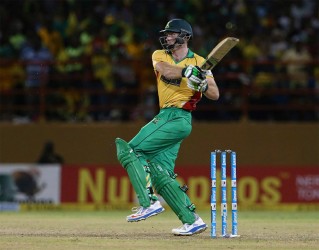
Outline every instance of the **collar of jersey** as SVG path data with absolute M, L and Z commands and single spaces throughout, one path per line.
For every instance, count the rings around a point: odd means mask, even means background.
M 187 54 L 184 58 L 179 61 L 175 61 L 173 57 L 172 58 L 175 63 L 176 64 L 182 61 L 186 58 L 193 58 L 194 57 L 194 53 L 189 49 L 188 48 L 188 53 Z

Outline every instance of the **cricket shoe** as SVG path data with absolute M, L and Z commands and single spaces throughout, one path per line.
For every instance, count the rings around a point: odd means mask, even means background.
M 206 230 L 207 228 L 207 226 L 203 221 L 197 214 L 196 217 L 196 221 L 192 224 L 188 224 L 186 223 L 180 227 L 175 229 L 172 229 L 172 233 L 175 235 L 180 236 L 189 236 L 191 235 L 200 233 Z
M 165 210 L 162 206 L 158 200 L 150 205 L 151 206 L 146 208 L 142 207 L 136 207 L 132 208 L 132 211 L 136 213 L 134 213 L 128 216 L 127 217 L 127 221 L 130 222 L 136 222 L 147 219 L 148 218 L 156 215 L 163 212 Z

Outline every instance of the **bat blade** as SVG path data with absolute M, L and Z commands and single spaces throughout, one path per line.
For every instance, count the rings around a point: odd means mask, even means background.
M 234 37 L 227 37 L 217 44 L 214 48 L 209 54 L 204 62 L 201 66 L 200 68 L 204 70 L 209 70 L 213 69 L 226 54 L 239 42 L 239 39 Z

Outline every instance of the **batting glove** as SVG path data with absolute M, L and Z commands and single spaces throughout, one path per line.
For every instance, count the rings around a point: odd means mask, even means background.
M 186 67 L 182 70 L 182 76 L 187 78 L 194 83 L 200 84 L 202 81 L 206 79 L 206 76 L 204 72 L 197 66 L 190 65 Z
M 202 80 L 202 82 L 200 84 L 193 82 L 190 80 L 187 81 L 187 85 L 189 88 L 198 92 L 205 93 L 207 91 L 208 87 L 208 83 L 206 79 L 204 80 Z

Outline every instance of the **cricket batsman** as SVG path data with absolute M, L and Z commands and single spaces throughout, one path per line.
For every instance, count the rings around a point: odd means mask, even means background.
M 192 27 L 188 22 L 182 19 L 173 19 L 168 22 L 164 29 L 160 31 L 161 35 L 159 39 L 163 49 L 154 51 L 152 56 L 152 60 L 157 82 L 160 112 L 149 123 L 145 125 L 131 141 L 127 142 L 119 138 L 115 139 L 118 160 L 127 172 L 138 199 L 140 207 L 133 209 L 134 213 L 126 217 L 128 222 L 141 221 L 165 211 L 151 187 L 163 198 L 182 223 L 180 227 L 172 229 L 173 235 L 191 235 L 203 232 L 208 227 L 195 211 L 196 208 L 186 193 L 188 187 L 179 185 L 176 179 L 177 174 L 174 173 L 175 163 L 182 142 L 192 131 L 192 114 L 203 95 L 210 99 L 215 100 L 219 99 L 219 91 L 211 71 L 202 71 L 198 66 L 204 62 L 204 58 L 194 53 L 188 46 L 189 42 L 193 37 Z

